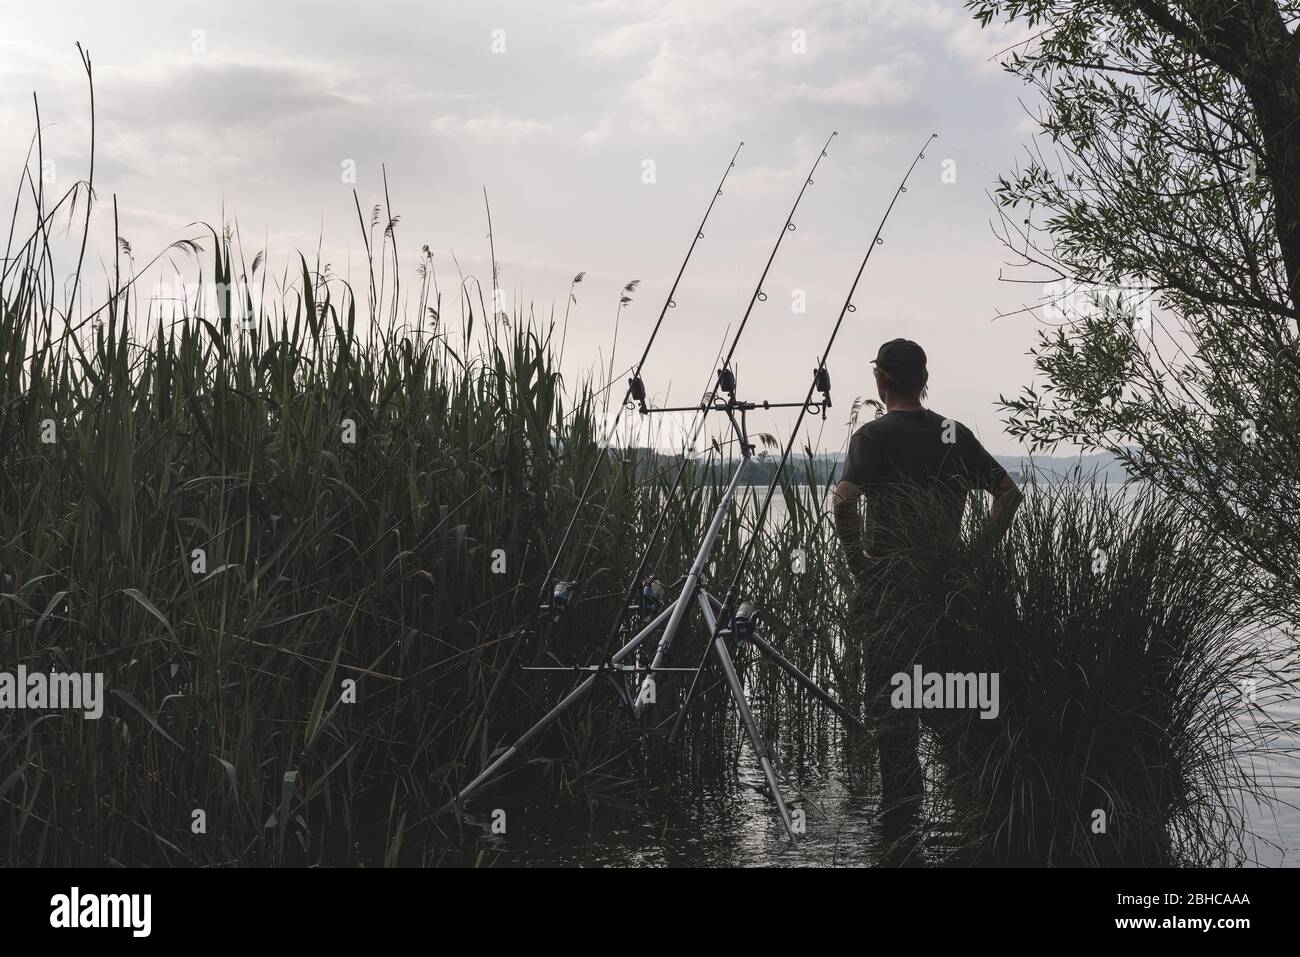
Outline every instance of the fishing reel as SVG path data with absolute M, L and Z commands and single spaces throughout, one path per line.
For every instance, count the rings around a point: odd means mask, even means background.
M 667 591 L 662 582 L 650 575 L 644 580 L 638 610 L 643 622 L 651 620 L 662 611 L 666 599 Z
M 629 409 L 634 408 L 634 403 L 639 406 L 640 411 L 644 414 L 649 412 L 646 402 L 646 391 L 644 383 L 639 375 L 634 375 L 628 380 L 629 384 L 629 398 L 625 405 Z
M 726 393 L 734 398 L 737 386 L 735 375 L 733 371 L 728 367 L 724 367 L 717 372 L 718 391 Z
M 750 602 L 742 602 L 731 616 L 728 626 L 722 632 L 734 641 L 746 641 L 752 638 L 758 628 L 759 620 L 759 610 Z
M 826 411 L 832 404 L 830 395 L 831 383 L 828 369 L 824 365 L 820 365 L 814 369 L 814 389 L 822 394 L 820 401 L 808 403 L 807 407 L 808 411 L 814 414 L 820 413 L 822 419 L 826 420 Z
M 553 621 L 558 622 L 562 613 L 569 605 L 577 588 L 577 581 L 557 581 L 554 587 L 550 604 L 541 606 L 551 611 Z

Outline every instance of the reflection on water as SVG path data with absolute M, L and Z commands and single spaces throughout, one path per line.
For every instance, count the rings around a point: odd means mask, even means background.
M 784 788 L 788 800 L 805 810 L 806 831 L 797 847 L 786 838 L 773 802 L 767 796 L 763 774 L 751 748 L 743 746 L 734 778 L 708 784 L 678 785 L 673 793 L 647 797 L 642 808 L 596 802 L 588 813 L 537 805 L 511 815 L 508 836 L 484 837 L 483 844 L 490 848 L 487 862 L 497 866 L 528 865 L 647 867 L 670 866 L 729 867 L 868 866 L 881 857 L 881 837 L 876 825 L 877 798 L 872 788 L 850 787 L 838 763 L 811 770 L 801 789 Z
M 1261 786 L 1274 800 L 1251 805 L 1247 808 L 1249 827 L 1256 837 L 1252 855 L 1260 866 L 1300 866 L 1300 730 L 1300 703 L 1294 698 L 1294 689 L 1285 686 L 1276 693 L 1264 696 L 1259 704 L 1269 720 L 1286 725 L 1292 730 L 1279 736 L 1274 746 L 1293 753 L 1256 756 L 1246 762 L 1246 767 L 1256 778 Z

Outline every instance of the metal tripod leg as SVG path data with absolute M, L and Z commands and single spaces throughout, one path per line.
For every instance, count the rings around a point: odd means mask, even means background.
M 764 655 L 794 680 L 798 684 L 825 705 L 834 713 L 856 730 L 866 732 L 866 727 L 863 721 L 842 705 L 757 634 L 750 634 L 747 639 Z
M 748 636 L 746 640 L 753 644 L 757 649 L 801 686 L 856 730 L 864 732 L 867 730 L 863 721 L 823 689 L 759 635 L 755 633 Z M 709 599 L 716 612 L 721 610 L 721 605 L 709 594 Z
M 567 709 L 583 697 L 596 683 L 601 673 L 595 672 L 585 679 L 491 763 L 459 792 L 456 801 L 462 802 L 479 789 L 507 763 L 536 738 Z M 661 613 L 610 658 L 611 663 L 616 664 L 633 651 L 665 621 L 669 618 L 678 602 L 674 600 L 666 606 Z
M 723 639 L 715 634 L 713 638 L 713 650 L 719 662 L 743 723 L 758 757 L 771 794 L 776 803 L 787 834 L 794 844 L 798 841 L 790 814 L 780 788 L 770 752 L 758 729 L 749 707 L 729 652 Z M 716 633 L 716 619 L 707 594 L 700 593 L 699 600 L 705 619 L 711 634 Z
M 858 731 L 866 732 L 867 727 L 860 718 L 821 688 L 795 664 L 756 634 L 745 639 L 762 653 L 814 697 L 828 707 Z M 682 710 L 672 728 L 672 735 L 667 736 L 669 741 L 676 741 L 687 714 Z M 706 593 L 715 615 L 723 609 L 717 599 Z
M 655 672 L 662 668 L 674 638 L 689 611 L 689 603 L 696 592 L 707 561 L 724 521 L 728 509 L 735 496 L 737 487 L 749 461 L 747 452 L 737 467 L 724 494 L 720 500 L 700 548 L 683 584 L 678 600 L 680 604 L 665 629 L 633 707 L 635 715 L 639 717 L 644 709 L 646 688 L 653 681 Z

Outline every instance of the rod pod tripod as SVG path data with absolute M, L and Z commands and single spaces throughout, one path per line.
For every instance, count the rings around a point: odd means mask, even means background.
M 748 403 L 735 399 L 734 382 L 727 370 L 720 370 L 720 380 L 732 387 L 727 399 L 690 408 L 701 412 L 724 412 L 738 440 L 742 455 L 716 508 L 695 557 L 675 599 L 662 609 L 638 632 L 602 664 L 569 667 L 557 666 L 532 667 L 525 670 L 588 672 L 587 676 L 546 714 L 500 754 L 457 794 L 457 805 L 471 797 L 573 705 L 584 699 L 602 677 L 612 681 L 637 718 L 655 701 L 655 675 L 667 672 L 686 672 L 698 676 L 708 659 L 697 668 L 670 668 L 665 665 L 675 639 L 685 624 L 693 604 L 697 604 L 708 629 L 710 652 L 717 661 L 781 817 L 786 834 L 797 844 L 797 832 L 779 783 L 774 755 L 757 728 L 728 644 L 745 641 L 856 730 L 865 731 L 865 724 L 758 634 L 756 614 L 735 614 L 719 628 L 718 618 L 724 607 L 703 585 L 704 572 L 720 532 L 754 452 L 746 431 L 745 413 L 756 408 L 773 408 L 806 403 Z M 663 631 L 651 663 L 646 667 L 624 663 L 663 625 Z M 634 700 L 629 701 L 614 676 L 636 674 L 645 671 Z M 828 389 L 820 403 L 812 403 L 821 409 L 830 404 Z M 679 410 L 643 408 L 643 414 Z

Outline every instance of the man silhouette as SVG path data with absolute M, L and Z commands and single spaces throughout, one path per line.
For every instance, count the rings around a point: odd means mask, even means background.
M 977 488 L 995 496 L 991 516 L 993 536 L 1002 536 L 1022 498 L 1014 482 L 965 426 L 921 406 L 929 386 L 925 351 L 913 340 L 895 339 L 881 345 L 874 363 L 875 384 L 886 413 L 858 429 L 851 438 L 842 477 L 836 488 L 833 507 L 836 531 L 857 584 L 853 601 L 858 622 L 871 614 L 885 579 L 891 579 L 888 552 L 920 530 L 920 522 L 937 523 L 957 542 L 967 494 Z M 923 793 L 923 776 L 917 751 L 919 728 L 915 711 L 891 707 L 891 676 L 912 668 L 907 642 L 894 635 L 883 646 L 865 648 L 867 712 L 875 719 L 882 784 L 881 824 L 887 844 L 897 844 L 913 832 Z M 864 544 L 857 502 L 865 496 L 870 540 Z M 918 507 L 931 510 L 927 516 L 915 511 Z

